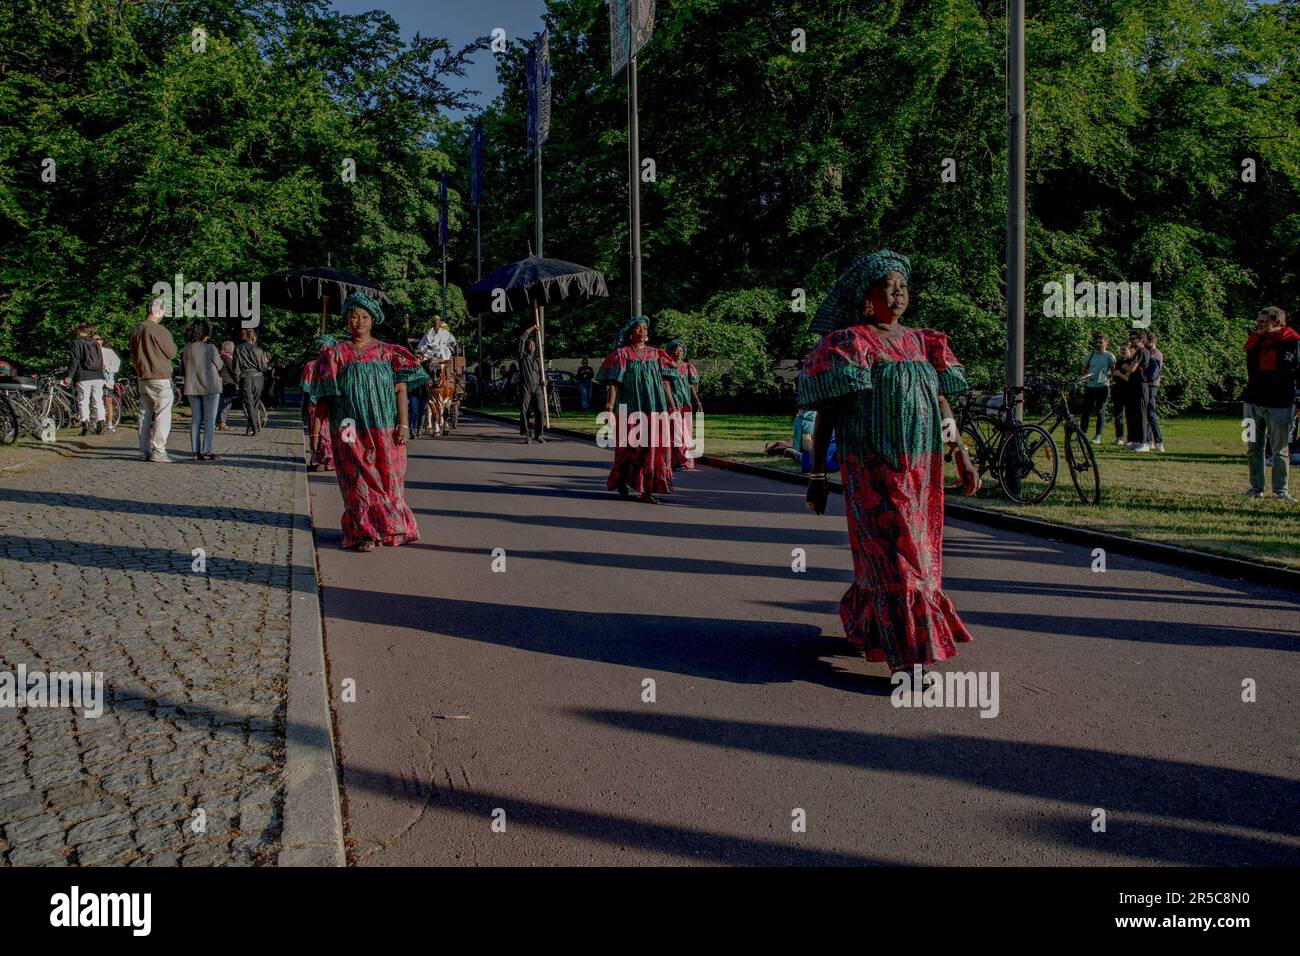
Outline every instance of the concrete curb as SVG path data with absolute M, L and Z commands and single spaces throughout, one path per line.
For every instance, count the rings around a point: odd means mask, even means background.
M 286 744 L 286 774 L 282 847 L 276 864 L 280 866 L 345 866 L 341 810 L 324 653 L 315 546 L 313 537 L 305 456 L 300 453 L 294 463 L 295 479 L 292 543 L 290 672 L 287 691 Z
M 1088 546 L 1220 576 L 1235 578 L 1300 592 L 1300 571 L 1154 542 L 995 511 L 951 500 L 945 500 L 945 516 L 1055 540 Z M 701 464 L 800 486 L 807 484 L 803 476 L 779 470 L 706 455 L 696 460 Z M 559 435 L 593 443 L 592 435 L 573 430 L 553 427 L 547 430 Z M 477 411 L 475 414 L 516 425 L 517 419 Z M 843 493 L 839 483 L 831 481 L 831 491 Z

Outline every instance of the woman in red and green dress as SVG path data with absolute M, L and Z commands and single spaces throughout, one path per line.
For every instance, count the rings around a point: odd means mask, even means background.
M 329 416 L 326 404 L 307 400 L 311 456 L 309 464 L 309 471 L 334 471 L 332 443 L 330 437 Z M 313 344 L 317 351 L 317 356 L 306 364 L 310 365 L 323 356 L 326 350 L 337 345 L 337 341 L 330 335 L 322 335 Z
M 694 469 L 693 459 L 686 454 L 693 446 L 693 434 L 694 414 L 703 411 L 698 394 L 699 375 L 694 365 L 686 359 L 684 343 L 677 338 L 665 345 L 665 350 L 674 363 L 678 375 L 673 381 L 673 400 L 674 410 L 679 416 L 680 428 L 672 449 L 672 470 Z
M 954 658 L 957 644 L 973 640 L 941 586 L 943 508 L 944 422 L 953 420 L 946 396 L 966 390 L 963 369 L 941 332 L 904 327 L 900 321 L 909 301 L 910 264 L 905 257 L 887 250 L 861 257 L 836 283 L 811 324 L 812 331 L 827 333 L 803 364 L 798 391 L 800 405 L 817 410 L 807 505 L 821 515 L 827 505 L 826 452 L 832 432 L 836 436 L 856 579 L 840 601 L 840 614 L 848 639 L 871 661 L 886 661 L 892 672 Z M 966 494 L 979 490 L 979 474 L 951 424 L 949 437 Z
M 672 387 L 677 374 L 673 361 L 663 350 L 649 345 L 648 319 L 638 315 L 624 325 L 615 340 L 614 350 L 605 360 L 595 378 L 607 386 L 606 412 L 616 437 L 614 462 L 606 485 L 626 499 L 633 488 L 644 503 L 660 503 L 656 495 L 672 492 L 671 452 L 672 434 L 669 413 L 674 403 Z M 621 417 L 627 422 L 622 429 L 618 423 Z
M 409 436 L 407 386 L 418 386 L 429 378 L 408 349 L 371 338 L 372 327 L 384 321 L 380 302 L 363 293 L 355 291 L 342 304 L 351 340 L 328 348 L 304 370 L 302 386 L 310 401 L 327 407 L 334 463 L 343 499 L 342 546 L 368 552 L 380 545 L 394 546 L 420 540 L 415 518 L 404 500 L 403 487 L 407 461 L 405 447 Z

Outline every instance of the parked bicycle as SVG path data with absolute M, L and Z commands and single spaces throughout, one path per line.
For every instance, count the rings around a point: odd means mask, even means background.
M 1035 424 L 1051 434 L 1064 424 L 1065 457 L 1073 485 L 1082 503 L 1100 505 L 1102 488 L 1099 469 L 1092 443 L 1071 412 L 1068 397 L 1086 378 L 1068 379 L 1026 376 L 1026 385 L 1029 393 L 1042 396 L 1052 401 L 1047 414 Z
M 996 479 L 1008 498 L 1018 503 L 1038 504 L 1051 493 L 1056 481 L 1059 462 L 1057 448 L 1051 434 L 1037 424 L 1017 422 L 1011 417 L 1012 397 L 1023 393 L 1023 388 L 1003 389 L 1002 395 L 990 397 L 967 391 L 959 406 L 958 431 L 981 477 L 988 475 Z

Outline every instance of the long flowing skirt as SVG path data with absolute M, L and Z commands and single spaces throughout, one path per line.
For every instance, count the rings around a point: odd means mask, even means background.
M 847 636 L 869 661 L 886 661 L 893 671 L 956 657 L 956 644 L 973 640 L 942 587 L 943 457 L 936 452 L 902 457 L 903 471 L 893 471 L 875 452 L 856 453 L 841 446 L 841 473 L 845 489 L 846 514 L 854 560 L 855 580 L 841 600 L 840 613 Z
M 312 456 L 310 464 L 330 471 L 334 470 L 334 459 L 329 420 L 325 417 L 321 422 L 317 448 Z
M 674 433 L 674 441 L 672 449 L 672 468 L 690 470 L 695 468 L 693 459 L 688 456 L 687 451 L 693 446 L 693 412 L 691 406 L 687 405 L 679 407 L 676 411 L 680 425 Z
M 614 490 L 621 484 L 625 484 L 638 495 L 670 493 L 673 489 L 671 441 L 661 440 L 652 443 L 647 435 L 641 445 L 627 445 L 621 443 L 623 436 L 619 436 L 616 421 L 614 433 L 620 443 L 616 445 L 614 460 L 607 482 L 607 489 Z
M 344 503 L 342 522 L 342 547 L 351 548 L 370 538 L 389 546 L 417 542 L 420 537 L 415 517 L 405 502 L 403 488 L 407 461 L 406 448 L 393 441 L 393 428 L 364 429 L 351 427 L 342 432 L 333 429 L 331 435 L 335 468 Z

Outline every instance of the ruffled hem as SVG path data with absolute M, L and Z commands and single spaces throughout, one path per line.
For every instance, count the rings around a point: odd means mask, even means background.
M 973 637 L 964 625 L 947 595 L 937 587 L 928 597 L 918 590 L 910 589 L 900 594 L 892 594 L 856 581 L 845 593 L 840 603 L 840 614 L 846 635 L 869 662 L 887 662 L 892 670 L 907 669 L 916 664 L 933 664 L 957 656 L 956 643 L 972 643 Z

